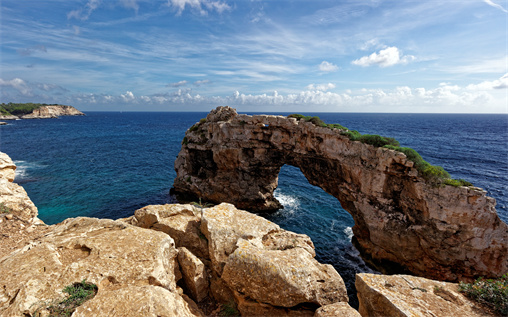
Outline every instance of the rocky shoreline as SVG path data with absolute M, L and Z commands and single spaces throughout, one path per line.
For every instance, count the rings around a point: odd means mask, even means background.
M 139 209 L 129 218 L 114 220 L 81 217 L 68 219 L 59 224 L 48 226 L 37 218 L 37 210 L 21 186 L 13 183 L 15 166 L 6 154 L 0 152 L 0 247 L 0 316 L 52 316 L 48 307 L 66 297 L 62 291 L 66 286 L 85 281 L 97 285 L 97 294 L 74 311 L 71 316 L 223 316 L 226 311 L 233 316 L 448 316 L 459 314 L 466 316 L 486 316 L 488 312 L 459 293 L 457 284 L 434 281 L 413 276 L 358 274 L 356 283 L 360 305 L 358 312 L 348 305 L 347 292 L 339 273 L 330 265 L 321 264 L 316 261 L 313 243 L 308 236 L 287 231 L 265 219 L 225 203 L 209 208 L 193 205 L 152 205 Z

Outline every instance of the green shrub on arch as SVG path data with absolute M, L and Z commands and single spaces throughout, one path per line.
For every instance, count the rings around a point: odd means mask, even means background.
M 307 122 L 312 122 L 314 125 L 322 127 L 327 127 L 331 129 L 340 129 L 342 135 L 346 136 L 353 141 L 359 141 L 363 143 L 372 145 L 376 147 L 383 147 L 404 153 L 409 160 L 414 162 L 414 166 L 422 177 L 435 184 L 443 184 L 457 187 L 462 186 L 473 186 L 470 182 L 463 180 L 456 180 L 451 178 L 449 173 L 441 167 L 432 165 L 424 160 L 418 152 L 411 148 L 405 147 L 401 147 L 398 141 L 394 138 L 368 134 L 363 135 L 357 131 L 348 129 L 339 124 L 326 124 L 318 116 L 307 116 L 300 114 L 292 114 L 287 117 L 290 118 L 295 118 L 298 120 L 304 120 Z

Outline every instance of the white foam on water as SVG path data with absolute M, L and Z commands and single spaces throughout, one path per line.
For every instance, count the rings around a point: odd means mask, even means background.
M 28 178 L 29 176 L 29 170 L 32 169 L 43 167 L 42 165 L 35 163 L 30 163 L 26 161 L 18 160 L 12 162 L 16 165 L 15 176 L 15 180 L 19 180 Z
M 297 198 L 293 196 L 287 195 L 284 194 L 277 191 L 275 191 L 274 196 L 285 208 L 298 208 L 298 207 L 300 204 Z
M 26 178 L 27 174 L 27 166 L 25 161 L 13 161 L 13 162 L 16 166 L 15 175 L 15 179 L 18 180 L 24 178 Z
M 349 240 L 351 241 L 353 236 L 353 232 L 351 227 L 346 227 L 343 231 L 346 235 Z

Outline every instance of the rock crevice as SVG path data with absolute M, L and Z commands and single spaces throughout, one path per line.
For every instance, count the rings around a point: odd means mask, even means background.
M 376 147 L 351 140 L 336 130 L 316 126 L 312 123 L 280 116 L 258 115 L 251 116 L 239 114 L 230 107 L 219 107 L 188 130 L 182 143 L 182 148 L 175 162 L 176 177 L 173 192 L 216 203 L 229 202 L 242 209 L 259 212 L 270 212 L 282 207 L 272 194 L 277 186 L 279 170 L 285 164 L 298 167 L 312 185 L 318 186 L 338 199 L 343 207 L 353 216 L 355 223 L 353 230 L 358 248 L 375 263 L 395 263 L 402 270 L 430 278 L 453 281 L 470 279 L 477 276 L 496 277 L 508 272 L 508 226 L 497 216 L 494 199 L 487 196 L 484 190 L 474 187 L 435 186 L 421 177 L 411 161 L 402 153 L 389 149 Z

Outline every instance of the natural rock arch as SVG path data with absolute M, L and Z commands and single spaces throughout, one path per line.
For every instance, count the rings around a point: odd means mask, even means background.
M 189 129 L 182 143 L 182 148 L 175 162 L 176 177 L 173 192 L 217 203 L 230 202 L 239 208 L 259 212 L 269 212 L 283 207 L 273 196 L 281 166 L 286 164 L 298 167 L 311 184 L 318 186 L 339 200 L 343 208 L 353 216 L 355 223 L 353 230 L 359 249 L 375 262 L 394 264 L 417 275 L 444 280 L 465 280 L 478 276 L 496 277 L 508 272 L 508 225 L 498 218 L 495 208 L 495 201 L 479 188 L 471 187 L 435 186 L 424 180 L 403 153 L 350 140 L 336 130 L 316 126 L 312 123 L 279 116 L 258 115 L 254 116 L 240 115 L 231 107 L 219 107 L 208 114 L 207 118 Z

